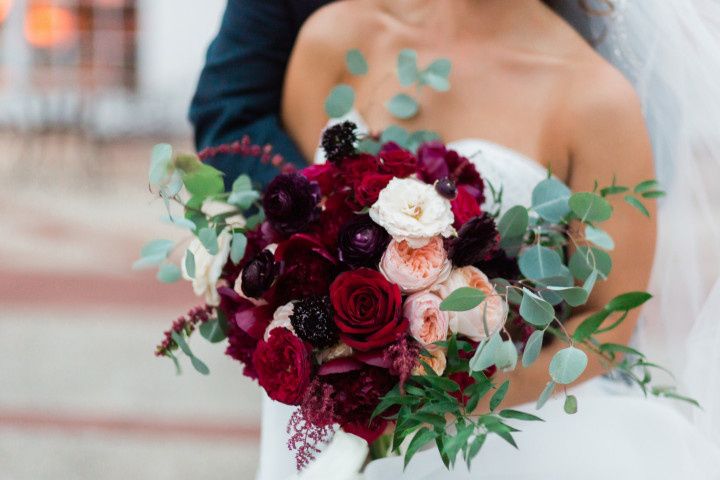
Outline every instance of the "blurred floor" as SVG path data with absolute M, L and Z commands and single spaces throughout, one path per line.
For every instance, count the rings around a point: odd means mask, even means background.
M 183 232 L 158 221 L 164 207 L 148 193 L 145 182 L 150 141 L 91 144 L 76 138 L 38 138 L 31 155 L 12 135 L 0 133 L 0 214 L 3 235 L 0 241 L 0 480 L 131 479 L 252 479 L 256 465 L 260 395 L 256 386 L 241 376 L 239 365 L 222 354 L 223 347 L 192 341 L 193 350 L 212 368 L 210 377 L 199 376 L 187 364 L 182 376 L 176 376 L 171 361 L 153 357 L 153 349 L 172 320 L 196 303 L 187 283 L 164 287 L 155 281 L 153 272 L 131 272 L 130 267 L 144 241 L 154 238 L 182 238 Z M 172 142 L 188 148 L 186 141 Z

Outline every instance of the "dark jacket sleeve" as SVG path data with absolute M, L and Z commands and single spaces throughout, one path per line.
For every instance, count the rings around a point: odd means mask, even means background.
M 274 153 L 282 154 L 286 161 L 301 167 L 305 165 L 305 161 L 292 141 L 282 128 L 279 117 L 283 82 L 288 60 L 301 24 L 310 11 L 299 12 L 289 0 L 229 0 L 218 35 L 210 45 L 206 60 L 190 110 L 190 119 L 195 129 L 195 141 L 197 150 L 239 140 L 247 134 L 254 144 L 272 144 Z M 258 159 L 233 155 L 220 155 L 207 162 L 225 173 L 226 189 L 241 174 L 247 174 L 256 182 L 263 186 L 279 172 L 275 167 L 261 163 Z

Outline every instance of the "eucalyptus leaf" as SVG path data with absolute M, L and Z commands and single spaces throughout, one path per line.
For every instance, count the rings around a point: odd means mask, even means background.
M 247 237 L 242 233 L 237 232 L 232 234 L 230 257 L 233 264 L 237 265 L 242 259 L 244 257 L 248 242 Z
M 259 192 L 251 190 L 247 191 L 233 192 L 229 195 L 227 202 L 228 203 L 237 207 L 242 210 L 246 210 L 250 208 L 260 197 Z
M 546 386 L 537 401 L 536 405 L 536 409 L 539 410 L 544 406 L 551 397 L 557 385 L 554 381 L 550 381 Z
M 585 229 L 585 235 L 586 239 L 601 248 L 610 251 L 614 250 L 615 246 L 614 240 L 612 238 L 608 233 L 601 229 L 594 227 L 588 224 Z
M 575 215 L 583 222 L 588 223 L 603 222 L 609 219 L 612 215 L 613 210 L 610 204 L 602 197 L 594 193 L 586 192 L 572 194 L 568 204 Z
M 198 233 L 198 237 L 201 243 L 211 255 L 216 255 L 219 251 L 218 239 L 217 235 L 213 229 L 207 227 L 202 229 Z
M 250 177 L 247 175 L 239 175 L 233 183 L 232 188 L 232 192 L 236 193 L 237 192 L 243 192 L 252 190 L 252 183 Z
M 523 275 L 529 279 L 538 280 L 565 275 L 564 265 L 560 256 L 556 251 L 538 244 L 526 250 L 519 258 L 519 267 Z
M 488 296 L 482 291 L 478 289 L 469 287 L 462 287 L 455 290 L 440 304 L 440 310 L 445 311 L 461 312 L 471 310 L 479 306 Z
M 405 146 L 409 142 L 410 138 L 410 133 L 405 129 L 399 126 L 395 125 L 389 125 L 381 134 L 381 143 L 383 144 L 393 142 L 401 146 Z
M 584 351 L 574 347 L 568 347 L 557 352 L 552 358 L 549 369 L 552 380 L 558 384 L 565 385 L 570 384 L 577 380 L 582 374 L 587 366 L 588 358 Z
M 190 173 L 183 175 L 183 183 L 190 194 L 198 201 L 224 192 L 224 184 L 222 172 L 206 164 L 200 164 L 200 166 Z
M 191 358 L 190 356 L 191 363 L 195 370 L 203 375 L 209 375 L 210 371 L 206 364 L 196 357 L 192 356 Z
M 503 240 L 508 239 L 522 238 L 526 233 L 529 223 L 529 217 L 527 209 L 522 206 L 515 206 L 506 212 L 501 218 L 498 224 L 498 231 Z
M 195 257 L 192 251 L 188 249 L 186 252 L 184 261 L 185 271 L 188 277 L 194 278 L 196 273 L 196 268 Z
M 601 278 L 606 279 L 612 270 L 612 258 L 605 252 L 597 248 L 584 246 L 578 248 L 570 259 L 569 267 L 574 277 L 581 281 L 585 281 L 596 270 Z
M 164 182 L 168 175 L 173 155 L 173 150 L 171 145 L 167 144 L 158 144 L 153 147 L 151 157 L 150 167 L 148 175 L 149 183 L 155 186 L 160 185 Z
M 541 352 L 543 343 L 544 331 L 538 330 L 531 334 L 525 346 L 522 359 L 522 365 L 526 368 L 532 365 L 538 358 Z
M 585 289 L 580 287 L 554 287 L 550 286 L 548 289 L 558 294 L 566 303 L 572 307 L 578 307 L 587 303 L 589 295 Z
M 450 60 L 442 58 L 434 61 L 424 70 L 420 74 L 420 78 L 421 82 L 428 85 L 436 91 L 444 92 L 449 90 L 450 88 L 449 76 L 452 68 L 452 64 Z
M 190 348 L 182 334 L 175 331 L 171 331 L 171 337 L 185 355 L 189 357 L 193 357 L 194 356 Z
M 171 263 L 163 263 L 160 267 L 157 274 L 157 278 L 160 282 L 165 283 L 173 283 L 178 281 L 182 277 L 180 268 L 176 265 Z
M 159 239 L 157 240 L 153 240 L 144 245 L 141 250 L 141 257 L 147 257 L 161 255 L 167 256 L 174 246 L 174 242 L 170 240 Z
M 523 299 L 520 306 L 520 314 L 525 321 L 537 327 L 545 327 L 553 321 L 555 314 L 554 307 L 537 295 L 525 288 L 523 290 Z
M 476 372 L 483 371 L 492 366 L 495 365 L 496 353 L 502 345 L 503 341 L 499 333 L 495 333 L 490 339 L 483 342 L 479 345 L 474 355 L 468 364 L 471 371 Z
M 403 87 L 407 87 L 413 85 L 418 79 L 417 55 L 416 51 L 409 49 L 405 49 L 400 52 L 398 56 L 397 67 L 397 72 L 400 83 Z
M 572 194 L 571 190 L 563 183 L 556 179 L 551 177 L 539 183 L 532 192 L 532 206 L 534 211 L 544 219 L 552 223 L 559 223 L 571 212 L 568 202 Z
M 368 64 L 364 56 L 360 50 L 356 49 L 352 49 L 347 52 L 346 57 L 346 65 L 350 73 L 354 75 L 359 76 L 367 74 L 369 69 Z
M 578 405 L 577 398 L 573 395 L 568 395 L 565 400 L 564 406 L 564 410 L 567 414 L 572 415 L 576 414 L 578 410 Z
M 133 263 L 132 268 L 134 270 L 141 270 L 150 268 L 154 268 L 166 260 L 167 256 L 166 254 L 156 254 L 143 257 Z
M 227 337 L 226 333 L 223 327 L 222 322 L 220 318 L 214 318 L 200 325 L 199 330 L 202 336 L 207 340 L 212 343 L 218 343 L 226 339 Z
M 345 84 L 341 84 L 332 89 L 325 102 L 325 111 L 329 118 L 340 118 L 348 114 L 352 110 L 355 100 L 355 90 L 350 86 Z
M 441 140 L 441 138 L 439 134 L 433 131 L 425 130 L 420 130 L 414 132 L 411 134 L 406 146 L 409 150 L 415 152 L 423 144 L 429 142 Z
M 394 96 L 387 102 L 386 106 L 392 115 L 397 118 L 404 120 L 414 117 L 419 112 L 419 105 L 414 98 L 407 94 L 402 93 Z
M 195 223 L 188 219 L 181 217 L 171 216 L 168 215 L 161 217 L 161 222 L 169 224 L 192 231 L 195 231 L 197 227 L 196 227 Z
M 511 371 L 516 368 L 518 357 L 518 353 L 514 343 L 510 340 L 508 340 L 503 342 L 497 351 L 495 363 L 498 369 L 505 371 Z

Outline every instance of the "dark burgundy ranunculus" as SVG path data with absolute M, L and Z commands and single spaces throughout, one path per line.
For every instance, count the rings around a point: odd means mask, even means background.
M 329 195 L 333 190 L 335 186 L 335 179 L 339 174 L 339 170 L 332 164 L 326 163 L 324 164 L 314 164 L 303 169 L 299 173 L 306 177 L 310 182 L 317 182 L 323 195 Z
M 372 221 L 368 215 L 357 215 L 342 227 L 339 234 L 338 247 L 340 261 L 354 268 L 363 267 L 376 268 L 391 239 L 390 235 L 381 227 Z
M 285 328 L 275 328 L 270 333 L 267 341 L 260 341 L 253 355 L 253 361 L 258 377 L 258 382 L 265 390 L 271 399 L 290 405 L 299 405 L 310 382 L 312 370 L 311 347 Z
M 382 398 L 397 384 L 397 378 L 390 375 L 387 369 L 368 366 L 364 366 L 359 369 L 351 371 L 323 376 L 323 381 L 333 387 L 333 403 L 335 419 L 344 431 L 357 435 L 371 443 L 381 436 L 389 422 L 378 416 L 369 423 L 370 417 Z
M 360 208 L 370 207 L 377 201 L 380 193 L 388 184 L 393 179 L 393 175 L 376 173 L 366 175 L 355 187 L 354 191 L 355 195 L 354 200 Z
M 367 154 L 360 154 L 340 161 L 339 168 L 341 173 L 340 177 L 342 178 L 344 184 L 353 188 L 367 175 L 373 173 L 378 173 L 380 168 L 380 160 L 374 156 Z
M 274 229 L 283 235 L 290 235 L 305 230 L 309 224 L 318 218 L 320 211 L 318 206 L 321 196 L 320 188 L 317 183 L 311 182 L 304 176 L 296 173 L 279 175 L 268 185 L 263 198 L 263 206 L 267 219 Z
M 469 221 L 458 231 L 458 237 L 451 241 L 448 251 L 448 256 L 455 267 L 463 267 L 475 264 L 485 260 L 489 260 L 497 251 L 499 247 L 500 236 L 497 230 L 494 219 L 486 213 Z
M 475 198 L 479 205 L 482 205 L 485 199 L 484 194 L 484 183 L 474 164 L 467 158 L 460 155 L 455 151 L 447 149 L 445 145 L 440 142 L 430 142 L 422 145 L 418 151 L 418 177 L 426 183 L 433 184 L 437 181 L 448 177 L 455 181 L 458 186 L 462 185 L 466 187 L 468 192 Z
M 457 192 L 457 197 L 451 202 L 451 206 L 455 221 L 454 222 L 454 227 L 459 230 L 463 225 L 473 218 L 478 217 L 482 213 L 481 209 L 473 195 L 470 194 L 466 186 L 459 186 Z
M 278 273 L 278 266 L 275 260 L 274 254 L 268 250 L 263 250 L 250 261 L 241 272 L 241 290 L 248 298 L 260 298 L 272 285 Z
M 402 302 L 399 286 L 389 283 L 378 271 L 366 268 L 359 269 L 340 274 L 330 286 L 330 295 L 335 313 L 335 321 L 341 333 L 341 339 L 349 346 L 360 351 L 368 351 L 393 343 L 408 327 L 408 322 L 401 316 Z
M 502 278 L 508 280 L 514 280 L 519 278 L 521 273 L 519 269 L 518 263 L 516 258 L 510 258 L 503 249 L 498 249 L 490 258 L 482 260 L 474 265 L 484 273 L 491 279 L 498 278 Z
M 272 304 L 278 306 L 297 299 L 315 295 L 326 295 L 329 287 L 336 273 L 337 260 L 326 248 L 318 236 L 309 234 L 297 234 L 278 244 L 275 254 L 275 259 L 281 264 L 280 273 L 272 288 L 264 297 Z
M 396 177 L 403 178 L 407 177 L 413 174 L 417 171 L 417 158 L 410 152 L 402 148 L 392 141 L 383 146 L 379 154 L 382 161 L 382 165 L 381 170 Z
M 450 176 L 450 172 L 445 157 L 447 150 L 446 146 L 440 142 L 429 142 L 422 145 L 418 150 L 418 165 L 417 167 L 418 177 L 426 183 L 433 184 L 439 180 Z

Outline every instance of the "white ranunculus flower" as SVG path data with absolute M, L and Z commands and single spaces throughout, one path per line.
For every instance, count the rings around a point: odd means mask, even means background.
M 412 248 L 419 248 L 425 245 L 433 237 L 440 235 L 447 237 L 452 236 L 455 232 L 453 227 L 454 219 L 450 202 L 438 194 L 433 186 L 414 179 L 408 178 L 404 179 L 394 178 L 389 183 L 380 193 L 377 201 L 370 209 L 369 213 L 373 221 L 386 229 L 393 238 L 398 241 L 406 240 Z
M 273 319 L 266 329 L 263 337 L 266 342 L 269 338 L 270 332 L 276 328 L 285 328 L 295 334 L 295 332 L 290 319 L 294 310 L 294 306 L 292 302 L 286 304 L 277 308 L 273 315 Z
M 193 239 L 187 249 L 193 253 L 195 260 L 195 275 L 192 279 L 188 274 L 185 267 L 185 258 L 183 258 L 182 264 L 182 274 L 185 279 L 192 281 L 194 293 L 199 296 L 204 297 L 207 304 L 211 306 L 218 306 L 220 302 L 220 298 L 217 290 L 217 284 L 229 257 L 232 237 L 228 230 L 224 230 L 218 237 L 219 252 L 215 255 L 211 255 L 197 238 Z

